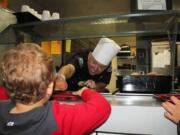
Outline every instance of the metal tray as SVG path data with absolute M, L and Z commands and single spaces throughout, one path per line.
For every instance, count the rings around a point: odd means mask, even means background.
M 54 92 L 52 96 L 53 101 L 54 100 L 63 101 L 76 101 L 81 99 L 80 96 L 73 95 L 71 91 L 67 91 L 63 92 L 59 91 L 61 92 Z
M 180 99 L 180 94 L 154 94 L 154 97 L 159 100 L 164 101 L 170 101 L 170 97 L 173 96 L 178 97 L 176 98 Z

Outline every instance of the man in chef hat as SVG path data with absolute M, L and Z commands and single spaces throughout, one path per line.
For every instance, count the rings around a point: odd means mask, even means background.
M 64 66 L 59 70 L 57 75 L 58 77 L 56 84 L 55 89 L 60 90 L 65 90 L 67 89 L 72 91 L 77 90 L 82 86 L 86 86 L 95 89 L 100 92 L 104 92 L 105 87 L 106 87 L 110 80 L 111 76 L 111 61 L 115 55 L 119 52 L 120 48 L 120 46 L 112 40 L 108 38 L 101 38 L 97 45 L 93 51 L 94 52 L 90 52 L 75 56 L 71 62 Z M 67 85 L 59 85 L 57 84 L 61 81 L 62 83 L 62 81 L 66 82 L 67 81 L 68 86 L 69 87 L 63 87 Z

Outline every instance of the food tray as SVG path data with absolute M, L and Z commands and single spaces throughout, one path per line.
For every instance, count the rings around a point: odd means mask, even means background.
M 80 100 L 80 96 L 74 95 L 73 95 L 71 91 L 68 91 L 64 92 L 57 92 L 53 93 L 52 98 L 53 100 L 64 101 L 75 101 Z
M 154 94 L 154 97 L 159 100 L 164 101 L 170 101 L 170 97 L 173 96 L 178 97 L 176 98 L 180 99 L 180 94 Z

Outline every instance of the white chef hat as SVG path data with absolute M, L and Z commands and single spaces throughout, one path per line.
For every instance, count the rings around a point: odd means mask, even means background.
M 92 54 L 95 59 L 100 63 L 104 65 L 108 65 L 111 61 L 112 59 L 119 51 L 121 49 L 119 45 L 112 40 L 108 38 L 101 38 L 97 45 L 93 51 Z

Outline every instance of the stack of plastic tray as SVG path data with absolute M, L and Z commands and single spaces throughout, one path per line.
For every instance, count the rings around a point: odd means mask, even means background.
M 75 101 L 80 100 L 80 97 L 76 95 L 73 95 L 71 91 L 67 91 L 63 92 L 57 92 L 53 93 L 52 98 L 53 100 L 64 101 Z
M 170 97 L 173 96 L 178 97 L 176 98 L 180 99 L 180 93 L 176 94 L 154 94 L 154 97 L 162 101 L 170 101 Z

